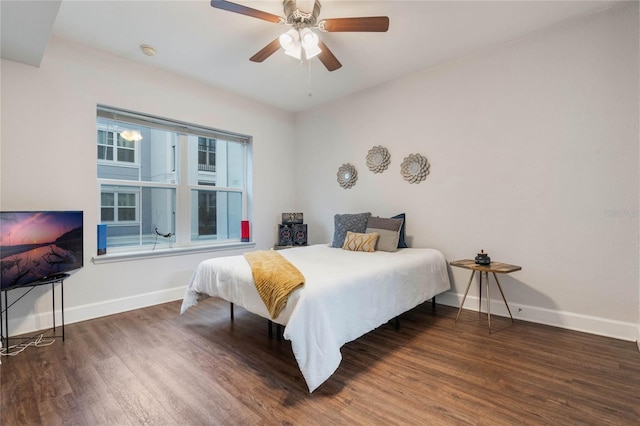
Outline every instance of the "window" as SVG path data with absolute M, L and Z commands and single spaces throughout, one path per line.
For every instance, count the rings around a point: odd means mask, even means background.
M 98 130 L 98 160 L 113 161 L 113 143 L 114 133 L 102 130 Z
M 137 215 L 137 208 L 138 204 L 137 199 L 137 194 L 129 192 L 117 192 L 106 187 L 101 194 L 101 218 L 103 223 L 130 222 L 136 221 Z
M 211 172 L 215 172 L 215 157 L 216 159 L 215 150 L 215 139 L 210 139 L 202 137 L 198 137 L 198 170 L 203 171 Z
M 242 136 L 189 124 L 99 106 L 97 110 L 97 172 L 100 200 L 100 223 L 107 224 L 107 248 L 127 250 L 152 250 L 159 246 L 187 246 L 240 241 L 240 221 L 247 216 L 247 181 L 249 138 Z M 139 134 L 139 141 L 124 139 L 131 133 Z
M 198 154 L 194 161 L 189 163 L 189 178 L 188 185 L 191 191 L 191 241 L 195 242 L 216 239 L 233 239 L 240 238 L 240 221 L 242 217 L 237 213 L 242 211 L 245 194 L 247 145 L 219 138 L 206 138 L 193 135 L 189 135 L 187 139 L 190 146 L 197 146 Z M 209 170 L 203 170 L 205 165 Z
M 135 142 L 125 140 L 117 131 L 98 130 L 98 160 L 114 162 L 131 163 L 135 163 Z M 116 156 L 114 160 L 114 150 L 115 148 Z M 114 140 L 117 142 L 114 148 Z

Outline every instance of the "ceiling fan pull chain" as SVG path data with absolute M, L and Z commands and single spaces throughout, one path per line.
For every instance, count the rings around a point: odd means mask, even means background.
M 307 60 L 309 69 L 308 74 L 308 97 L 312 97 L 311 82 L 311 60 Z

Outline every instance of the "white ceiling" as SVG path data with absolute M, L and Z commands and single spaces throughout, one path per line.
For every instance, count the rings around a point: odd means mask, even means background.
M 242 94 L 289 111 L 300 111 L 467 54 L 521 37 L 546 27 L 612 6 L 615 1 L 363 1 L 323 0 L 320 18 L 385 15 L 390 18 L 389 32 L 383 33 L 318 33 L 344 67 L 329 73 L 317 58 L 303 64 L 279 51 L 262 63 L 251 63 L 248 58 L 285 31 L 287 27 L 234 13 L 212 8 L 208 0 L 104 1 L 62 1 L 56 15 L 58 1 L 24 1 L 2 0 L 2 57 L 39 66 L 39 60 L 26 60 L 22 57 L 42 57 L 48 37 L 43 37 L 54 18 L 52 35 L 96 48 L 130 60 L 141 62 Z M 259 1 L 236 0 L 241 4 L 282 16 L 282 0 Z M 151 45 L 158 51 L 154 57 L 144 56 L 139 47 L 142 43 Z

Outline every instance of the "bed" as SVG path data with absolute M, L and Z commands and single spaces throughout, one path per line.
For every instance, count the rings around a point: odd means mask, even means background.
M 284 326 L 284 338 L 291 341 L 293 353 L 311 393 L 334 373 L 342 359 L 340 347 L 435 296 L 450 289 L 450 284 L 445 258 L 439 250 L 424 248 L 405 248 L 392 252 L 379 251 L 371 252 L 348 251 L 322 244 L 278 251 L 281 255 L 298 268 L 305 278 L 305 284 L 291 293 L 285 307 L 276 318 L 272 318 L 255 287 L 250 266 L 243 255 L 208 259 L 198 266 L 186 290 L 181 309 L 182 314 L 204 297 L 218 297 L 243 307 L 249 311 Z

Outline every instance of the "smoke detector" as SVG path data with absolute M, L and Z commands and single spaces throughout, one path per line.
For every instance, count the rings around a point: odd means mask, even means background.
M 154 48 L 152 46 L 143 44 L 144 45 L 140 45 L 140 48 L 143 53 L 147 56 L 154 56 L 156 52 Z

